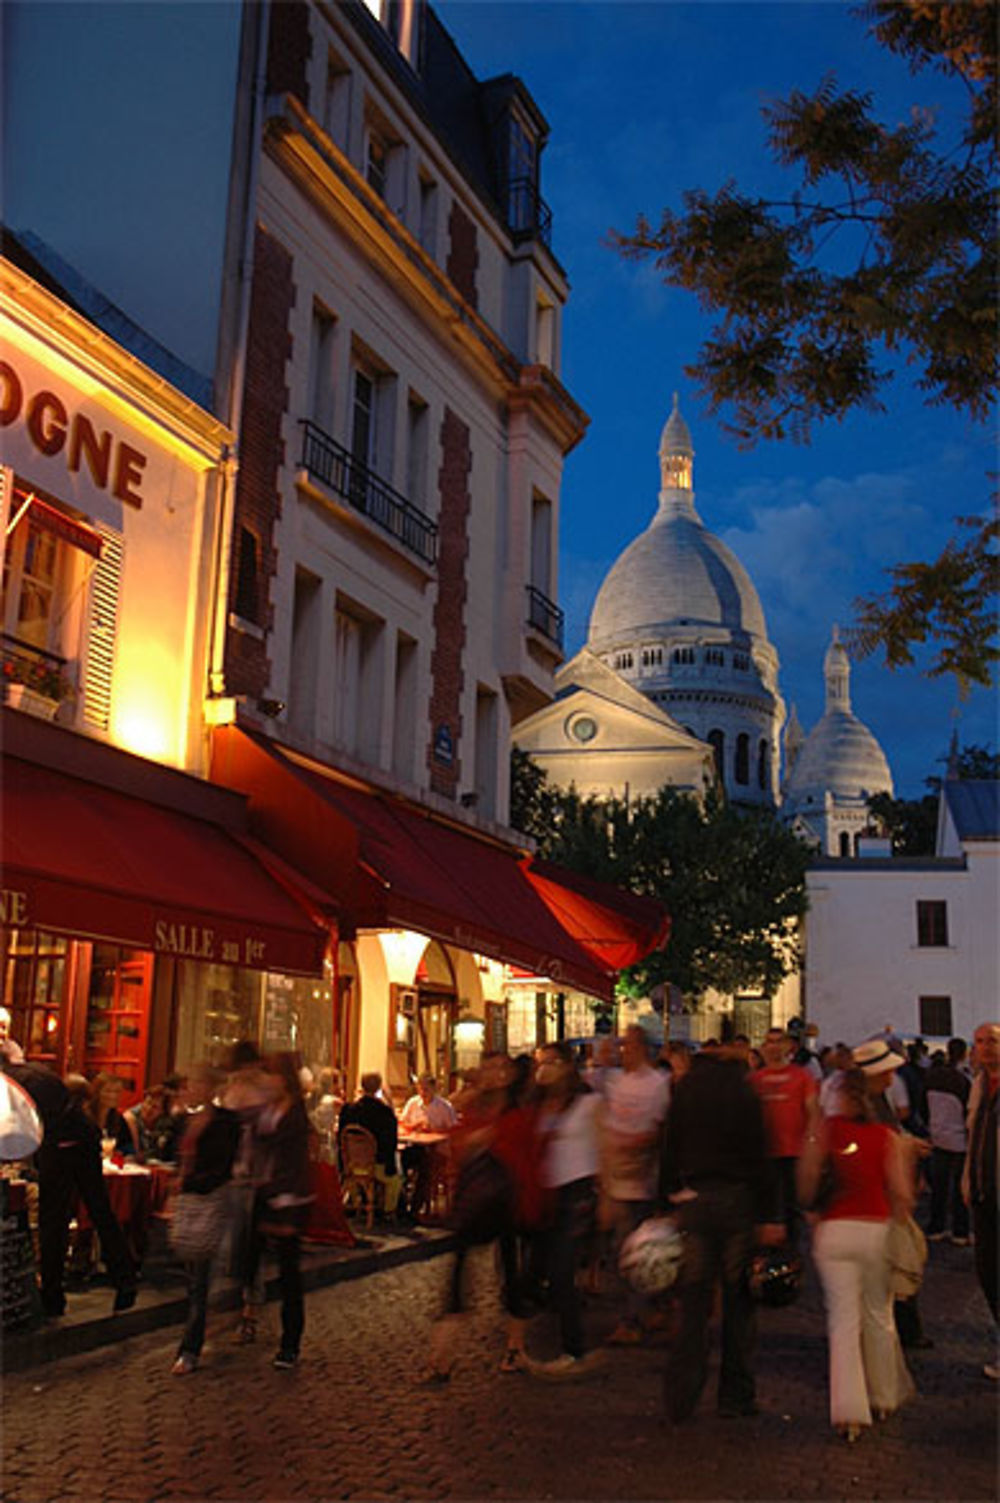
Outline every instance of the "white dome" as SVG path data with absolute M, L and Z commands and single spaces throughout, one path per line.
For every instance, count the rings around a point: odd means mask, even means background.
M 612 566 L 597 596 L 590 620 L 588 645 L 594 652 L 673 623 L 720 626 L 766 638 L 766 626 L 758 595 L 744 567 L 724 543 L 705 528 L 691 507 L 690 513 L 660 511 L 645 532 L 631 543 Z
M 887 760 L 876 737 L 851 711 L 849 657 L 839 639 L 838 629 L 834 625 L 831 643 L 824 658 L 826 697 L 825 713 L 798 750 L 789 774 L 786 787 L 786 806 L 801 807 L 806 804 L 821 805 L 828 792 L 837 800 L 866 799 L 877 793 L 893 791 L 892 777 Z
M 866 798 L 880 792 L 892 793 L 893 783 L 887 760 L 875 736 L 852 712 L 840 710 L 828 710 L 809 735 L 797 756 L 787 783 L 786 804 L 800 807 L 810 794 L 814 804 L 822 804 L 827 791 L 837 798 Z
M 588 645 L 596 654 L 675 625 L 720 627 L 766 639 L 766 626 L 759 598 L 746 570 L 727 546 L 704 526 L 695 508 L 692 488 L 694 451 L 689 428 L 681 415 L 676 392 L 672 411 L 663 428 L 659 448 L 661 483 L 658 509 L 649 526 L 619 556 L 600 587 L 590 619 Z

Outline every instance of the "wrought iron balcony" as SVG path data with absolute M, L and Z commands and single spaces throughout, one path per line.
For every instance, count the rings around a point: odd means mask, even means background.
M 528 598 L 528 623 L 540 632 L 561 649 L 563 645 L 564 622 L 565 618 L 563 610 L 534 586 L 528 585 L 526 591 Z
M 310 420 L 300 420 L 303 436 L 301 465 L 308 473 L 396 539 L 425 562 L 431 564 L 435 563 L 438 529 L 436 523 Z
M 551 249 L 552 216 L 551 210 L 540 194 L 534 179 L 527 177 L 512 179 L 507 186 L 507 209 L 508 223 L 515 240 L 537 239 Z

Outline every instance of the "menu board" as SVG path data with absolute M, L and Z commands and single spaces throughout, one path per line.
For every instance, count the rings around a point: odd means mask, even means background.
M 41 1313 L 36 1283 L 34 1251 L 24 1193 L 24 1185 L 0 1179 L 0 1314 L 3 1331 L 24 1329 L 37 1324 Z

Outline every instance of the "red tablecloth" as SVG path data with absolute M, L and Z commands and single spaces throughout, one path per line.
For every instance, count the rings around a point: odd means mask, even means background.
M 137 1265 L 141 1265 L 146 1250 L 149 1222 L 152 1215 L 166 1205 L 173 1177 L 173 1170 L 165 1166 L 156 1165 L 129 1172 L 104 1164 L 104 1183 L 112 1210 L 123 1229 L 131 1256 Z M 78 1231 L 89 1234 L 92 1229 L 92 1222 L 85 1206 L 81 1201 L 76 1210 Z
M 347 1223 L 344 1212 L 342 1188 L 336 1166 L 331 1163 L 317 1160 L 310 1164 L 311 1191 L 315 1197 L 304 1233 L 305 1240 L 326 1245 L 354 1246 L 357 1242 Z

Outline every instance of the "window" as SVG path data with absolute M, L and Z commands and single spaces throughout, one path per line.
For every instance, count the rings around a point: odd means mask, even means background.
M 616 654 L 614 666 L 617 670 L 630 669 L 633 667 L 633 654 L 630 652 Z
M 350 149 L 350 106 L 352 81 L 349 66 L 332 51 L 329 55 L 324 109 L 324 123 L 327 135 L 346 154 Z
M 475 793 L 478 811 L 489 818 L 495 816 L 497 801 L 498 702 L 496 693 L 480 684 L 476 692 L 475 728 Z
M 432 257 L 436 256 L 437 240 L 437 228 L 439 193 L 436 182 L 422 171 L 419 175 L 419 218 L 418 237 L 421 247 Z
M 734 653 L 733 662 L 734 668 L 739 671 L 747 671 L 750 666 L 750 660 L 747 654 L 738 652 Z
M 767 790 L 769 778 L 769 749 L 767 740 L 761 739 L 759 743 L 757 765 L 757 775 L 758 785 L 761 790 Z
M 336 319 L 317 301 L 313 306 L 310 345 L 309 382 L 309 417 L 328 434 L 332 433 L 334 424 L 334 360 Z
M 648 667 L 656 666 L 662 664 L 662 649 L 658 648 L 642 649 L 642 665 Z
M 546 498 L 536 493 L 532 499 L 531 563 L 530 584 L 547 598 L 552 597 L 552 552 L 553 510 L 551 502 Z
M 735 770 L 734 774 L 736 783 L 744 786 L 749 783 L 749 736 L 745 733 L 741 733 L 737 736 L 735 756 Z
M 709 734 L 707 739 L 714 753 L 717 774 L 720 781 L 724 781 L 725 773 L 724 763 L 725 743 L 724 733 L 719 729 L 713 729 Z
M 367 121 L 365 139 L 365 176 L 369 185 L 396 215 L 404 216 L 406 193 L 405 174 L 405 147 L 383 116 L 370 113 Z
M 706 664 L 716 666 L 724 666 L 725 658 L 722 649 L 711 647 L 706 649 L 705 654 L 705 660 Z
M 376 383 L 372 376 L 360 369 L 355 371 L 351 447 L 352 456 L 365 466 L 372 467 L 375 458 L 376 430 Z
M 919 947 L 948 947 L 947 902 L 938 900 L 917 900 L 917 942 Z
M 370 129 L 367 144 L 366 179 L 369 184 L 380 197 L 385 198 L 387 182 L 388 148 L 380 136 Z
M 555 370 L 555 324 L 556 320 L 555 307 L 550 301 L 539 297 L 536 304 L 536 319 L 535 360 L 540 364 Z
M 509 122 L 507 160 L 508 221 L 513 231 L 534 229 L 536 217 L 535 195 L 536 183 L 536 143 L 526 127 L 519 119 L 512 117 Z
M 842 858 L 848 858 L 851 854 L 851 845 L 849 832 L 845 831 L 841 831 L 839 835 L 839 856 Z
M 918 1030 L 921 1036 L 951 1037 L 953 1032 L 952 1015 L 952 1000 L 950 996 L 920 996 L 919 1001 L 919 1017 Z
M 333 741 L 347 752 L 377 765 L 381 724 L 382 652 L 384 622 L 352 602 L 338 597 L 334 618 L 333 691 Z
M 678 647 L 673 650 L 673 662 L 676 664 L 693 664 L 695 660 L 695 653 L 693 647 Z
M 429 423 L 427 403 L 415 393 L 410 391 L 407 404 L 407 467 L 406 496 L 410 503 L 426 511 Z
M 397 636 L 394 697 L 393 746 L 393 773 L 405 781 L 412 781 L 414 775 L 415 733 L 417 714 L 417 642 L 401 631 Z
M 237 553 L 237 571 L 234 609 L 237 615 L 247 622 L 258 624 L 259 600 L 259 540 L 250 529 L 240 526 Z
M 321 623 L 321 580 L 300 566 L 295 571 L 291 656 L 289 679 L 289 722 L 306 735 L 315 733 Z

